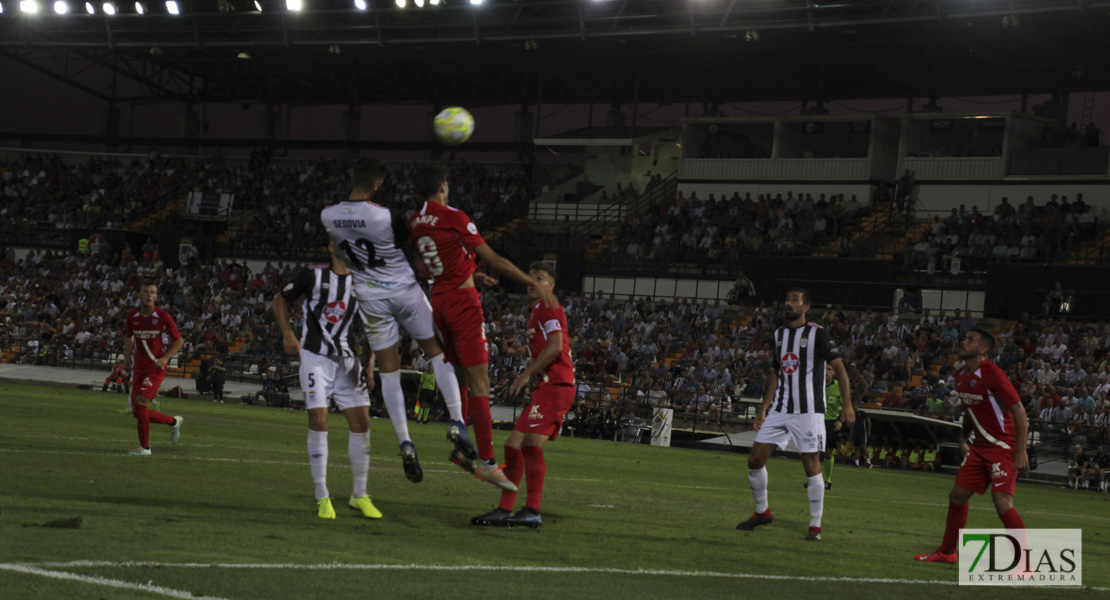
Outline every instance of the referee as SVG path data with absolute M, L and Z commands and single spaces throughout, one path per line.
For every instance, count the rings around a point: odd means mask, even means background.
M 747 530 L 773 522 L 767 496 L 768 475 L 764 465 L 776 446 L 784 449 L 788 439 L 792 439 L 801 456 L 807 479 L 806 487 L 810 505 L 811 520 L 806 541 L 821 541 L 821 522 L 825 489 L 818 454 L 825 446 L 825 364 L 830 364 L 835 371 L 842 397 L 841 419 L 849 428 L 855 420 L 847 374 L 838 348 L 823 328 L 807 321 L 806 314 L 812 304 L 809 294 L 805 289 L 793 287 L 787 290 L 785 305 L 787 324 L 775 331 L 774 370 L 767 378 L 763 402 L 754 423 L 757 435 L 748 460 L 750 486 L 756 503 L 756 511 L 749 519 L 739 524 L 736 529 Z

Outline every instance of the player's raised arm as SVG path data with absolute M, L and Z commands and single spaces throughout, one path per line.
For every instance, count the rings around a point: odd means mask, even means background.
M 486 244 L 483 243 L 475 248 L 475 253 L 497 271 L 504 274 L 510 278 L 527 286 L 535 287 L 539 294 L 539 298 L 548 308 L 559 306 L 552 291 L 544 289 L 529 275 L 518 268 L 510 261 L 500 255 Z

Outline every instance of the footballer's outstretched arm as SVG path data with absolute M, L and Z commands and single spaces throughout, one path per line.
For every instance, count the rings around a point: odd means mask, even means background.
M 481 244 L 475 248 L 475 253 L 497 271 L 504 274 L 510 278 L 523 284 L 535 288 L 541 299 L 549 306 L 556 306 L 557 302 L 551 292 L 545 292 L 531 276 L 521 270 L 513 263 L 496 252 L 486 244 Z

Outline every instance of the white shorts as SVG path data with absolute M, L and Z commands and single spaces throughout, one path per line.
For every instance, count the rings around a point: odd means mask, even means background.
M 359 299 L 358 303 L 366 329 L 370 347 L 375 351 L 383 350 L 397 344 L 400 340 L 399 323 L 414 339 L 423 340 L 435 337 L 431 306 L 423 290 L 416 283 L 397 290 L 397 294 L 385 298 Z
M 357 357 L 334 357 L 321 355 L 302 349 L 300 353 L 300 380 L 305 402 L 306 409 L 327 408 L 332 397 L 340 410 L 366 406 L 370 404 L 369 394 L 360 382 L 361 367 Z
M 824 414 L 812 413 L 791 414 L 775 412 L 770 412 L 764 421 L 756 436 L 755 442 L 778 445 L 780 449 L 786 449 L 788 440 L 792 439 L 797 450 L 801 453 L 814 453 L 823 451 L 825 447 L 825 435 Z

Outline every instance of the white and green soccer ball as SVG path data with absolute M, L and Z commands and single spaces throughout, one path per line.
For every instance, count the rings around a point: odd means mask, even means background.
M 447 107 L 437 114 L 433 122 L 434 132 L 441 142 L 446 145 L 457 145 L 466 141 L 474 131 L 474 118 L 467 110 L 461 107 Z

